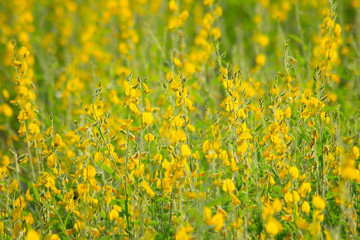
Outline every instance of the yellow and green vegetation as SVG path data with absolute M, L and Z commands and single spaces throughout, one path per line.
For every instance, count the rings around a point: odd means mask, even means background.
M 360 158 L 360 0 L 180 0 L 0 0 L 0 239 L 52 240 L 65 239 L 360 239 Z

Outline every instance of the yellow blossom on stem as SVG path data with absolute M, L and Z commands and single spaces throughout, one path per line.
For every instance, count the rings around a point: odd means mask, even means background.
M 299 176 L 299 172 L 297 168 L 298 167 L 293 166 L 295 167 L 291 167 L 289 170 L 289 172 L 291 176 L 293 179 L 297 179 Z
M 312 201 L 314 205 L 318 210 L 322 210 L 325 209 L 326 204 L 324 200 L 318 195 L 317 195 L 313 196 L 313 197 Z
M 145 140 L 148 142 L 152 142 L 155 138 L 153 134 L 149 133 L 145 135 Z
M 40 240 L 40 233 L 35 230 L 31 229 L 27 232 L 25 239 L 28 240 Z
M 150 126 L 153 122 L 153 114 L 150 112 L 144 112 L 142 115 L 142 119 L 144 127 L 145 126 Z
M 235 190 L 235 186 L 232 180 L 231 179 L 227 179 L 225 180 L 224 181 L 222 187 L 223 191 L 228 192 L 226 193 L 231 193 Z
M 283 227 L 279 221 L 274 218 L 272 218 L 268 220 L 265 225 L 265 229 L 268 234 L 272 236 L 274 236 L 281 232 L 283 229 Z
M 181 147 L 181 154 L 183 157 L 187 157 L 191 155 L 191 151 L 187 144 L 183 144 Z
M 257 65 L 263 66 L 265 63 L 266 59 L 265 55 L 261 54 L 260 54 L 256 57 L 255 61 Z
M 306 213 L 307 215 L 310 211 L 310 206 L 308 202 L 306 201 L 304 201 L 301 207 L 302 212 Z
M 62 146 L 63 142 L 61 136 L 58 134 L 56 134 L 52 142 L 52 147 L 56 147 L 54 148 Z

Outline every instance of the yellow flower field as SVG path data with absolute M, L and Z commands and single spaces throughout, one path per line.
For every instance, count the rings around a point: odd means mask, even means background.
M 61 239 L 325 239 L 360 239 L 360 221 L 360 31 L 360 0 L 175 0 L 2 0 L 0 6 L 0 239 L 52 240 Z

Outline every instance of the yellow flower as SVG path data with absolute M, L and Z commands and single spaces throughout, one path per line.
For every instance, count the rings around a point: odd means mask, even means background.
M 178 7 L 175 1 L 173 0 L 171 0 L 169 3 L 168 7 L 169 7 L 170 12 L 176 12 L 178 9 Z
M 185 69 L 186 76 L 190 76 L 195 73 L 196 69 L 196 66 L 192 63 L 188 61 L 186 61 L 184 67 L 184 71 Z
M 3 88 L 2 93 L 5 99 L 9 99 L 10 95 L 8 91 L 5 89 L 4 90 Z
M 138 178 L 139 178 L 144 174 L 145 168 L 144 164 L 142 164 L 134 171 L 134 175 Z
M 235 206 L 237 206 L 241 203 L 240 199 L 237 198 L 234 194 L 230 193 L 229 196 L 230 194 L 231 200 Z
M 326 203 L 319 195 L 315 195 L 315 197 L 314 195 L 312 201 L 314 205 L 317 209 L 321 210 L 325 209 Z
M 264 65 L 266 60 L 266 56 L 262 54 L 260 54 L 256 57 L 255 61 L 257 65 L 261 65 L 262 66 Z
M 354 154 L 355 159 L 358 159 L 360 154 L 359 148 L 357 146 L 353 146 L 352 150 L 353 156 Z
M 5 166 L 5 167 L 9 165 L 10 163 L 10 158 L 8 156 L 4 155 L 4 157 L 3 155 L 0 162 L 0 166 Z
M 212 29 L 210 33 L 210 35 L 214 37 L 215 40 L 219 39 L 221 36 L 221 30 L 218 28 L 216 27 Z
M 357 177 L 357 172 L 358 170 L 352 166 L 344 166 L 340 168 L 341 172 L 341 176 L 345 179 L 351 180 L 355 180 Z
M 80 196 L 81 196 L 88 192 L 89 190 L 89 186 L 87 184 L 81 183 L 83 184 L 79 184 L 77 187 L 77 190 Z
M 159 164 L 157 165 L 161 164 L 162 158 L 163 158 L 161 154 L 156 154 L 153 159 L 155 164 Z
M 182 65 L 182 61 L 181 63 L 180 59 L 173 57 L 173 61 L 175 66 L 177 67 L 181 67 Z
M 294 199 L 293 198 L 293 194 L 291 192 L 287 192 L 284 197 L 286 203 L 290 204 L 293 203 Z
M 140 115 L 141 113 L 136 105 L 137 104 L 131 103 L 130 103 L 129 107 L 131 108 L 129 109 L 137 115 Z
M 23 110 L 21 110 L 18 115 L 18 117 L 17 117 L 19 122 L 21 123 L 26 120 L 28 119 L 27 113 Z
M 147 181 L 143 181 L 141 184 L 141 185 L 145 190 L 148 195 L 152 198 L 155 196 L 155 192 L 151 189 L 149 183 Z
M 271 186 L 274 186 L 276 183 L 273 177 L 271 176 L 269 176 L 269 182 Z
M 321 119 L 326 123 L 324 124 L 329 124 L 330 120 L 330 118 L 325 112 L 321 112 L 320 117 L 321 115 Z
M 176 116 L 174 119 L 174 123 L 176 127 L 180 127 L 184 126 L 185 121 L 184 120 L 181 116 Z
M 46 238 L 45 236 L 45 240 L 61 240 L 61 239 L 58 234 L 54 234 L 50 235 L 49 234 Z
M 103 114 L 104 116 L 104 111 L 103 106 L 104 108 L 104 103 L 102 101 L 98 100 L 95 103 L 94 107 L 95 111 L 96 112 L 94 112 L 97 118 L 102 116 Z
M 235 186 L 232 180 L 230 179 L 226 179 L 223 183 L 222 187 L 223 191 L 228 192 L 226 193 L 231 193 L 235 190 Z
M 283 118 L 284 114 L 282 110 L 278 108 L 277 110 L 276 108 L 275 114 L 276 112 L 276 117 L 277 121 L 281 121 Z
M 186 226 L 181 226 L 178 230 L 175 237 L 175 240 L 189 240 L 194 239 L 189 235 L 189 233 L 190 235 L 193 230 L 193 226 L 192 228 L 188 222 Z
M 79 220 L 77 220 L 74 225 L 74 229 L 79 232 L 80 231 L 85 227 L 85 225 L 83 221 Z
M 236 221 L 231 224 L 233 228 L 238 229 L 240 229 L 243 225 L 243 221 L 241 217 L 238 217 Z
M 155 138 L 153 134 L 149 133 L 145 135 L 145 140 L 148 142 L 152 142 L 154 139 Z
M 341 33 L 341 26 L 338 24 L 336 24 L 334 30 L 334 32 L 335 36 L 339 37 Z
M 96 174 L 96 171 L 94 167 L 90 165 L 86 167 L 83 170 L 83 175 L 85 180 L 94 178 Z
M 275 209 L 271 206 L 265 206 L 267 205 L 263 206 L 262 213 L 262 218 L 266 221 L 270 218 L 275 214 Z
M 272 206 L 275 211 L 276 212 L 280 212 L 282 208 L 282 204 L 280 200 L 279 199 L 275 199 L 272 205 Z
M 18 182 L 15 178 L 11 183 L 9 187 L 9 194 L 13 193 L 14 191 L 18 190 L 18 186 L 19 186 Z
M 47 159 L 47 162 L 50 168 L 54 168 L 54 167 L 57 162 L 56 155 L 52 153 Z
M 30 134 L 35 135 L 39 133 L 40 133 L 39 125 L 35 122 L 30 122 L 28 126 L 29 126 L 29 128 Z
M 49 127 L 45 132 L 46 136 L 48 136 L 48 137 L 52 135 L 53 133 L 53 126 Z
M 188 240 L 193 239 L 187 234 L 186 229 L 182 226 L 181 226 L 176 233 L 175 240 Z
M 319 222 L 315 221 L 313 223 L 309 225 L 309 229 L 308 229 L 311 235 L 314 235 L 312 236 L 319 234 L 321 232 L 321 228 L 322 228 Z
M 152 90 L 151 91 L 145 83 L 143 83 L 143 87 L 145 94 L 149 94 L 153 91 Z
M 117 210 L 113 209 L 112 209 L 109 214 L 109 218 L 111 221 L 116 220 L 119 218 L 119 212 Z
M 32 225 L 34 223 L 34 219 L 31 213 L 31 211 L 27 216 L 25 220 L 25 221 L 28 225 Z
M 261 34 L 257 34 L 253 36 L 252 40 L 258 43 L 260 46 L 264 47 L 268 45 L 269 43 L 269 37 L 267 35 Z M 261 17 L 258 15 L 254 17 L 254 22 L 258 22 L 257 23 L 261 22 Z
M 29 187 L 25 195 L 25 197 L 26 201 L 29 202 L 33 201 L 33 199 L 30 194 L 30 189 Z
M 268 221 L 265 225 L 265 229 L 268 234 L 274 236 L 281 232 L 283 228 L 283 227 L 279 221 L 274 218 L 272 218 L 268 220 Z
M 220 231 L 224 224 L 224 217 L 223 213 L 219 212 L 215 214 L 211 219 L 209 223 L 211 223 L 208 225 L 214 225 L 215 227 L 215 231 Z
M 52 147 L 60 147 L 63 143 L 61 136 L 58 134 L 56 134 L 54 138 L 52 143 Z
M 300 217 L 297 221 L 297 223 L 296 223 L 298 228 L 302 230 L 308 230 L 309 226 L 309 225 L 306 221 L 306 220 Z
M 246 141 L 244 140 L 242 140 L 238 142 L 238 147 L 237 149 L 239 153 L 245 153 L 248 148 L 248 145 Z
M 19 196 L 21 197 L 16 198 L 14 202 L 14 206 L 17 208 L 21 208 L 21 209 L 25 208 L 26 204 L 26 203 L 23 196 Z
M 152 124 L 153 120 L 153 114 L 150 112 L 147 112 L 143 113 L 142 117 L 143 125 L 148 126 L 150 126 Z
M 203 214 L 203 219 L 208 225 L 209 220 L 210 222 L 211 216 L 211 209 L 207 207 L 204 207 Z
M 167 81 L 169 81 L 174 77 L 174 73 L 171 71 L 167 73 L 166 76 Z
M 252 139 L 252 135 L 250 133 L 244 132 L 245 133 L 241 133 L 241 135 L 239 137 L 240 140 L 243 140 Z
M 23 57 L 25 58 L 30 55 L 30 53 L 26 47 L 22 47 L 20 50 L 19 54 Z
M 188 146 L 187 144 L 183 144 L 181 147 L 181 153 L 183 157 L 187 157 L 191 155 L 191 151 Z
M 302 184 L 298 190 L 298 192 L 302 198 L 306 197 L 307 194 L 311 192 L 311 187 L 310 183 L 306 182 L 302 183 Z
M 317 210 L 318 211 L 315 211 L 313 215 L 313 219 L 316 221 L 318 221 L 322 222 L 324 219 L 324 215 L 321 211 Z
M 301 207 L 301 209 L 304 213 L 308 214 L 310 211 L 310 206 L 308 202 L 306 201 L 304 201 Z
M 294 166 L 293 168 L 292 166 L 289 170 L 289 172 L 291 176 L 293 179 L 297 179 L 299 177 L 299 173 L 298 169 Z
M 294 190 L 293 193 L 293 197 L 294 203 L 296 203 L 300 201 L 300 197 L 297 191 Z
M 2 113 L 7 117 L 11 117 L 13 115 L 13 111 L 11 107 L 10 106 L 6 104 L 2 104 L 1 106 L 0 104 L 0 113 Z
M 290 118 L 292 113 L 291 109 L 289 106 L 285 109 L 284 114 L 285 118 Z
M 214 2 L 214 0 L 203 0 L 203 4 L 206 6 L 212 6 Z
M 180 81 L 179 78 L 176 78 L 172 80 L 171 85 L 171 89 L 174 91 L 178 91 L 181 87 L 182 86 Z
M 239 109 L 238 113 L 237 111 L 237 116 L 243 119 L 247 118 L 246 117 L 246 114 L 244 110 L 245 109 Z
M 36 231 L 32 229 L 30 229 L 27 233 L 25 239 L 28 240 L 40 240 L 40 233 L 39 233 Z

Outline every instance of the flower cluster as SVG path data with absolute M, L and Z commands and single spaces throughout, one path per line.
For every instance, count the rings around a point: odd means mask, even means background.
M 359 55 L 357 23 L 359 18 L 360 0 L 339 1 L 337 5 L 331 1 L 255 0 L 241 1 L 191 0 L 109 0 L 100 1 L 56 0 L 0 1 L 0 83 L 0 239 L 53 240 L 64 239 L 359 239 L 360 143 Z

